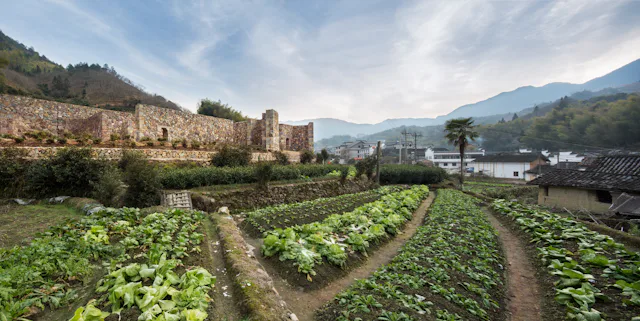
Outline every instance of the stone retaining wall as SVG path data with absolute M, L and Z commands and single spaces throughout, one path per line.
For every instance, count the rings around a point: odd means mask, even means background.
M 212 156 L 217 152 L 213 151 L 195 150 L 167 149 L 143 149 L 131 149 L 145 154 L 149 160 L 163 162 L 187 161 L 191 161 L 204 164 L 208 164 Z M 12 147 L 25 151 L 26 157 L 32 159 L 40 159 L 54 154 L 59 149 L 65 147 Z M 111 160 L 121 159 L 123 148 L 91 148 L 92 152 L 95 158 L 101 158 Z M 274 161 L 275 157 L 272 153 L 266 152 L 253 152 L 251 162 L 268 161 Z M 290 151 L 284 151 L 289 157 L 290 162 L 294 163 L 298 163 L 300 159 L 300 152 Z M 0 147 L 0 149 L 5 148 L 9 147 Z

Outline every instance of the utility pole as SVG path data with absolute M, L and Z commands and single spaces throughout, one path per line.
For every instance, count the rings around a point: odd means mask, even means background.
M 402 137 L 400 137 L 399 142 L 400 140 L 400 145 L 399 160 L 399 164 L 402 164 Z
M 379 141 L 377 142 L 376 159 L 377 164 L 376 169 L 376 182 L 379 186 L 380 182 L 380 167 L 381 149 L 381 142 Z
M 407 136 L 408 135 L 412 134 L 408 132 L 407 133 L 406 129 L 403 129 L 402 134 L 404 135 L 405 143 L 409 144 L 408 143 Z M 408 145 L 405 149 L 405 150 L 407 153 L 407 162 L 408 160 Z M 401 150 L 402 153 L 402 148 Z M 402 145 L 400 146 L 402 147 Z

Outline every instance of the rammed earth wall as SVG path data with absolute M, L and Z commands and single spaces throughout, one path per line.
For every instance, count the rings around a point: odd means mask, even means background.
M 142 152 L 149 159 L 153 161 L 163 162 L 190 161 L 205 164 L 210 163 L 211 157 L 217 152 L 213 151 L 187 150 L 171 149 L 135 149 L 135 151 Z M 65 147 L 14 147 L 25 151 L 25 157 L 32 159 L 40 159 L 55 154 L 57 150 Z M 114 160 L 121 159 L 123 148 L 92 148 L 92 153 L 95 158 Z M 269 152 L 257 152 L 252 153 L 251 162 L 270 161 L 276 161 L 275 156 Z M 290 163 L 298 163 L 300 159 L 300 152 L 290 151 L 283 151 L 288 155 Z M 2 149 L 8 147 L 0 147 Z
M 121 112 L 42 100 L 22 96 L 0 95 L 0 134 L 22 135 L 31 131 L 46 131 L 58 136 L 63 136 L 66 131 L 77 135 L 88 134 L 106 141 L 113 134 L 117 134 L 121 137 L 128 135 L 137 140 L 147 137 L 152 139 L 165 138 L 170 141 L 183 139 L 205 143 L 223 143 L 260 146 L 268 151 L 313 149 L 313 123 L 301 126 L 279 124 L 278 113 L 274 110 L 267 110 L 260 119 L 252 119 L 242 122 L 234 122 L 230 120 L 141 104 L 137 105 L 134 113 Z M 279 136 L 284 132 L 284 137 Z

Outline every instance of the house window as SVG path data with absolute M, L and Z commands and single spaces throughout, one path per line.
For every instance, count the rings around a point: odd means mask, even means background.
M 519 172 L 515 171 L 514 173 L 513 171 L 513 176 L 515 177 L 519 177 Z
M 162 128 L 162 137 L 166 142 L 168 139 L 168 129 L 166 128 Z
M 443 166 L 448 166 L 448 163 L 443 163 Z
M 596 190 L 596 195 L 598 202 L 610 204 L 612 203 L 612 196 L 610 192 L 605 190 Z
M 452 167 L 453 165 L 455 167 L 457 163 L 452 163 Z

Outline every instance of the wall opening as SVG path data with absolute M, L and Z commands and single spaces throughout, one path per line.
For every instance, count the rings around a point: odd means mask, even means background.
M 291 150 L 290 142 L 290 138 L 286 138 L 285 145 L 285 149 L 287 150 Z
M 596 190 L 596 195 L 598 202 L 610 204 L 612 203 L 612 196 L 610 192 L 605 190 Z
M 544 196 L 549 196 L 549 188 L 548 186 L 544 186 Z
M 162 137 L 165 141 L 169 141 L 168 140 L 169 137 L 168 130 L 167 128 L 162 128 Z

